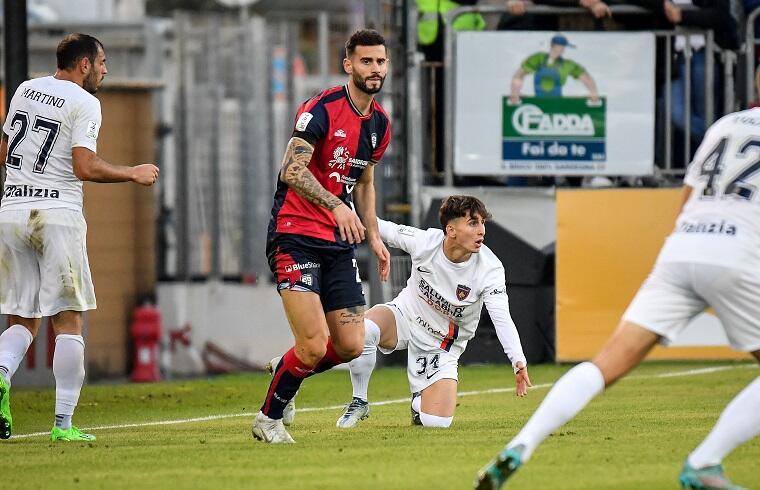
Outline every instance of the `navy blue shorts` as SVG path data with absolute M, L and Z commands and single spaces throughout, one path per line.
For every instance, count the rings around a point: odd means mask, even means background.
M 313 291 L 319 295 L 325 312 L 366 305 L 357 264 L 354 253 L 354 249 L 324 240 L 300 235 L 278 233 L 267 244 L 267 253 L 270 269 L 275 276 L 278 291 L 285 289 Z

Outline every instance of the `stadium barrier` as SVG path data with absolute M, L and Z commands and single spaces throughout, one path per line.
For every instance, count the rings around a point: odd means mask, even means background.
M 557 265 L 556 269 L 557 339 L 557 361 L 573 361 L 589 359 L 599 350 L 618 324 L 621 316 L 650 271 L 665 238 L 672 230 L 679 208 L 681 189 L 596 189 L 592 190 L 558 190 L 557 195 Z M 708 311 L 695 318 L 670 348 L 656 347 L 650 355 L 649 359 L 746 359 L 748 354 L 734 351 L 727 347 L 727 340 L 716 317 Z

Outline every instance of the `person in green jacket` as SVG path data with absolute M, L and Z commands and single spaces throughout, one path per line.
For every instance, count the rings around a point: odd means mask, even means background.
M 567 47 L 574 47 L 563 34 L 557 34 L 551 39 L 549 52 L 537 52 L 527 57 L 513 75 L 511 82 L 510 103 L 517 105 L 520 101 L 520 95 L 523 84 L 523 80 L 525 76 L 532 73 L 534 81 L 534 89 L 536 97 L 562 97 L 562 88 L 569 77 L 575 78 L 585 85 L 589 92 L 590 101 L 597 104 L 600 100 L 596 85 L 593 79 L 588 73 L 583 66 L 562 56 Z

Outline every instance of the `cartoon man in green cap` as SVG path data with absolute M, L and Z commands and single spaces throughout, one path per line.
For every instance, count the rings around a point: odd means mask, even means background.
M 523 78 L 530 73 L 534 73 L 534 89 L 536 97 L 544 97 L 549 96 L 562 97 L 562 88 L 569 75 L 577 79 L 586 86 L 589 92 L 589 97 L 592 103 L 598 103 L 600 99 L 595 82 L 583 67 L 574 61 L 561 57 L 567 47 L 575 48 L 563 34 L 556 34 L 551 39 L 549 52 L 538 52 L 531 55 L 524 60 L 513 76 L 511 82 L 510 103 L 517 105 L 520 101 L 520 94 L 523 84 Z

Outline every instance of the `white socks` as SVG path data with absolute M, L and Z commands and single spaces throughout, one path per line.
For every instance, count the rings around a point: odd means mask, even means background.
M 368 401 L 368 386 L 370 378 L 376 363 L 376 358 L 377 346 L 380 340 L 380 328 L 375 322 L 366 318 L 364 319 L 365 329 L 365 335 L 364 348 L 362 354 L 355 359 L 349 362 L 349 366 L 353 391 L 353 397 L 362 399 L 364 401 Z
M 737 447 L 760 433 L 760 377 L 758 377 L 734 398 L 725 408 L 711 432 L 705 439 L 688 457 L 688 462 L 694 469 L 719 464 L 727 454 Z
M 3 375 L 8 383 L 9 383 L 21 362 L 33 339 L 31 332 L 26 328 L 20 325 L 13 325 L 0 334 L 0 375 Z
M 597 395 L 604 389 L 604 381 L 602 373 L 597 366 L 590 362 L 585 362 L 576 366 L 569 371 L 556 382 L 534 414 L 520 432 L 506 447 L 510 448 L 523 443 L 526 448 L 523 454 L 523 461 L 527 461 L 537 446 L 554 431 L 569 421 L 578 413 Z
M 451 417 L 442 417 L 429 414 L 424 412 L 420 412 L 420 420 L 424 427 L 447 428 L 450 426 L 453 420 L 453 416 Z M 422 397 L 417 397 L 418 399 Z
M 55 412 L 56 416 L 64 416 L 61 421 L 57 420 L 57 424 L 71 424 L 70 416 L 73 414 L 79 398 L 85 375 L 84 364 L 84 339 L 79 335 L 60 334 L 56 337 L 56 341 L 53 362 L 53 371 L 56 382 L 56 393 Z M 65 429 L 69 428 L 60 426 Z
M 421 396 L 415 396 L 417 397 L 413 397 L 411 404 L 413 410 L 414 410 L 419 413 L 421 413 Z

